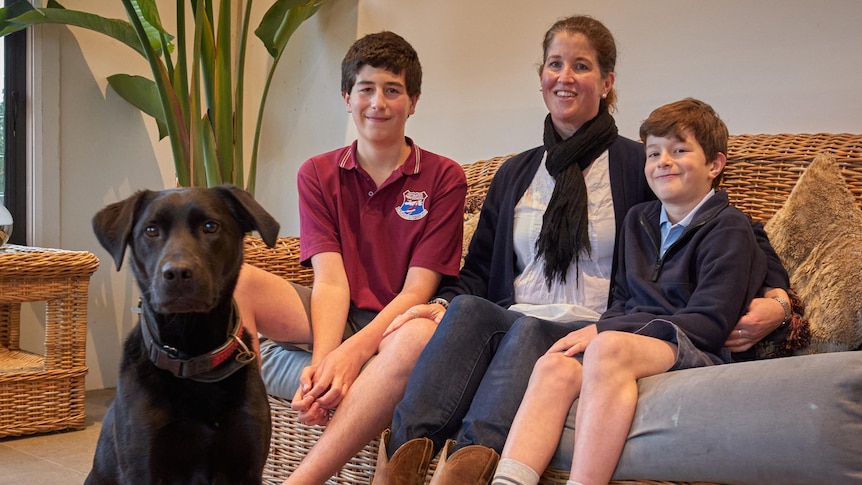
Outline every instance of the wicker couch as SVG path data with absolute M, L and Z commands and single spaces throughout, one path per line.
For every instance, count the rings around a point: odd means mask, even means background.
M 807 448 L 782 448 L 782 442 L 821 440 L 826 433 L 838 434 L 841 448 L 838 452 L 821 445 L 818 449 L 840 461 L 830 468 L 844 467 L 862 455 L 862 406 L 858 405 L 860 399 L 828 398 L 832 401 L 850 401 L 841 411 L 850 421 L 835 420 L 840 426 L 836 431 L 810 422 L 808 416 L 784 414 L 767 428 L 757 423 L 772 420 L 773 407 L 793 400 L 793 393 L 786 395 L 760 397 L 740 405 L 744 411 L 725 410 L 722 406 L 694 414 L 705 420 L 698 434 L 707 436 L 714 430 L 727 426 L 726 420 L 741 421 L 746 429 L 735 430 L 723 445 L 711 446 L 722 437 L 710 436 L 703 454 L 724 453 L 749 440 L 763 459 L 750 461 L 747 469 L 729 477 L 697 468 L 697 464 L 681 467 L 683 471 L 668 474 L 665 469 L 624 465 L 622 460 L 613 483 L 681 483 L 685 482 L 762 483 L 813 482 L 810 478 L 770 476 L 777 467 L 791 468 L 784 455 L 809 453 Z M 735 204 L 756 220 L 766 222 L 782 207 L 800 176 L 815 157 L 822 152 L 833 153 L 857 205 L 862 207 L 862 135 L 832 134 L 733 135 L 730 140 L 728 170 L 724 185 Z M 272 442 L 265 473 L 266 483 L 280 484 L 299 463 L 324 428 L 305 426 L 298 422 L 287 399 L 270 395 L 273 426 Z M 298 237 L 282 237 L 274 249 L 267 248 L 258 238 L 248 237 L 245 249 L 246 261 L 301 284 L 311 285 L 313 278 L 311 270 L 298 265 Z M 667 461 L 668 447 L 687 447 L 679 436 L 662 434 L 661 430 L 647 429 L 630 436 L 624 454 L 626 463 Z M 496 169 L 508 157 L 498 157 L 464 166 L 468 181 L 467 210 L 478 210 Z M 379 440 L 372 440 L 328 484 L 365 484 L 372 478 Z M 770 382 L 776 381 L 773 372 L 787 372 L 819 357 L 803 356 L 794 361 L 782 359 L 718 366 L 736 373 L 768 376 Z M 841 352 L 838 360 L 818 364 L 823 370 L 839 366 L 854 375 L 852 382 L 823 383 L 831 388 L 851 389 L 857 398 L 862 392 L 862 352 Z M 666 399 L 674 395 L 674 379 L 695 376 L 703 370 L 691 369 L 665 379 L 641 387 L 641 400 L 647 408 L 653 400 Z M 567 455 L 571 457 L 569 448 L 561 446 L 556 459 L 542 477 L 542 483 L 564 484 L 568 475 Z M 807 436 L 774 437 L 775 433 L 791 429 Z M 818 369 L 799 374 L 821 384 Z M 748 439 L 755 435 L 771 435 L 769 443 Z M 751 388 L 743 387 L 740 392 L 754 392 L 764 385 L 754 382 Z M 713 455 L 705 460 L 722 468 L 721 458 Z M 862 464 L 846 473 L 862 478 Z M 721 393 L 732 394 L 732 389 L 718 389 L 715 399 L 723 399 Z M 793 376 L 788 376 L 790 384 L 780 384 L 785 388 L 795 388 Z M 719 382 L 722 376 L 714 375 L 705 380 Z M 805 460 L 805 456 L 789 456 L 787 460 Z M 736 464 L 741 458 L 730 456 L 729 463 Z M 650 454 L 651 448 L 658 448 L 658 453 Z M 770 466 L 760 466 L 770 460 Z M 774 456 L 767 448 L 776 450 Z

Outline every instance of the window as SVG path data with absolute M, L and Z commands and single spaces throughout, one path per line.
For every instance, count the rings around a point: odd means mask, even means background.
M 0 36 L 0 45 L 4 53 L 4 57 L 0 61 L 0 65 L 3 71 L 2 96 L 0 96 L 0 134 L 3 134 L 0 138 L 0 205 L 5 205 L 5 176 L 6 172 L 5 165 L 6 156 L 5 151 L 5 129 L 6 121 L 5 110 L 6 102 L 5 97 L 6 87 L 5 78 L 6 80 L 5 67 L 5 39 Z
M 12 215 L 15 223 L 10 243 L 25 244 L 26 226 L 26 108 L 27 91 L 26 45 L 27 35 L 26 31 L 22 31 L 0 38 L 0 44 L 3 55 L 0 64 L 2 68 L 2 97 L 0 97 L 0 204 L 4 205 Z M 8 4 L 10 0 L 0 1 L 3 5 Z

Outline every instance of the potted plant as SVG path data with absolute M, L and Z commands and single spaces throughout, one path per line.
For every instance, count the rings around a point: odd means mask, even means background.
M 108 78 L 109 85 L 122 97 L 156 120 L 160 138 L 169 137 L 174 160 L 177 186 L 209 186 L 230 182 L 254 193 L 258 149 L 264 109 L 272 78 L 290 37 L 303 22 L 315 14 L 326 0 L 276 0 L 269 8 L 254 32 L 273 59 L 269 67 L 258 107 L 247 182 L 245 179 L 243 126 L 245 61 L 252 0 L 218 0 L 218 10 L 213 9 L 214 0 L 177 0 L 176 5 L 177 35 L 169 34 L 162 25 L 156 0 L 121 0 L 129 20 L 110 19 L 86 12 L 66 9 L 56 1 L 49 0 L 45 8 L 37 8 L 28 1 L 22 0 L 0 9 L 0 37 L 36 24 L 51 23 L 81 27 L 109 36 L 129 46 L 148 61 L 153 79 L 119 73 Z M 239 24 L 234 27 L 232 21 L 236 12 L 242 12 Z M 234 29 L 238 37 L 237 52 L 232 52 Z M 194 30 L 190 32 L 186 29 L 187 19 L 194 22 Z

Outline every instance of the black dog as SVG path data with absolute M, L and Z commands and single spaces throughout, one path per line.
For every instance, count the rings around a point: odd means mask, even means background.
M 96 214 L 92 223 L 97 238 L 112 256 L 119 270 L 127 245 L 130 249 L 130 263 L 142 294 L 140 321 L 125 342 L 116 396 L 105 417 L 92 468 L 85 484 L 261 484 L 271 434 L 270 411 L 252 345 L 253 335 L 244 334 L 232 296 L 241 266 L 244 233 L 256 229 L 269 247 L 274 245 L 280 225 L 246 191 L 227 185 L 208 189 L 201 188 L 142 191 L 125 200 L 107 206 Z

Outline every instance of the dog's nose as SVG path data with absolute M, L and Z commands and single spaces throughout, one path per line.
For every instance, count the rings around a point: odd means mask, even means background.
M 162 275 L 165 280 L 172 281 L 176 279 L 180 279 L 180 281 L 193 279 L 193 271 L 189 266 L 175 263 L 169 263 L 162 266 Z

